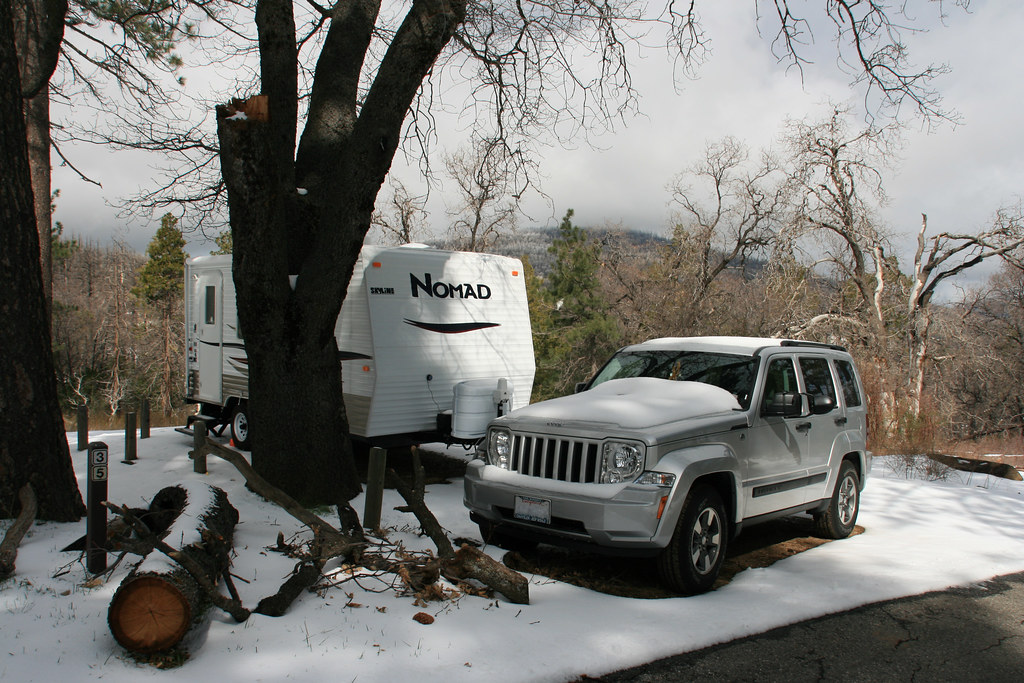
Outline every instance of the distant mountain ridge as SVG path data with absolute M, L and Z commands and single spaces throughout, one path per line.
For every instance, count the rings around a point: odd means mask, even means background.
M 492 253 L 522 259 L 525 255 L 539 275 L 546 276 L 552 268 L 554 257 L 547 251 L 559 234 L 558 228 L 522 228 L 511 234 L 501 236 L 494 245 L 487 250 Z M 589 238 L 604 242 L 614 239 L 640 251 L 649 251 L 653 257 L 657 250 L 671 242 L 668 238 L 648 232 L 636 230 L 613 230 L 598 228 L 584 228 Z M 444 248 L 444 242 L 439 239 L 428 242 L 433 246 Z

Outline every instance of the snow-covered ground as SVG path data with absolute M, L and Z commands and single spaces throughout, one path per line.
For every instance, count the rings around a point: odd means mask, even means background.
M 226 682 L 294 679 L 334 681 L 567 681 L 584 674 L 596 675 L 867 603 L 980 581 L 1001 574 L 1024 570 L 1024 483 L 956 472 L 943 483 L 898 478 L 883 459 L 878 459 L 864 495 L 859 522 L 864 534 L 817 547 L 762 569 L 746 569 L 724 588 L 698 597 L 644 600 L 608 596 L 541 577 L 531 577 L 531 606 L 469 596 L 423 608 L 368 581 L 363 589 L 351 582 L 320 597 L 306 593 L 280 619 L 254 615 L 242 625 L 216 609 L 185 640 L 191 657 L 182 667 L 165 671 L 134 662 L 112 638 L 105 619 L 110 599 L 129 567 L 121 566 L 103 586 L 84 587 L 89 577 L 75 554 L 59 550 L 84 533 L 86 524 L 37 524 L 23 541 L 17 560 L 17 574 L 0 586 L 0 681 L 42 681 L 96 679 L 131 681 L 148 678 Z M 264 550 L 283 531 L 286 537 L 300 528 L 287 514 L 249 492 L 231 465 L 211 456 L 208 475 L 195 475 L 187 455 L 191 440 L 168 429 L 157 429 L 150 440 L 139 441 L 139 459 L 133 466 L 123 464 L 123 432 L 93 432 L 90 439 L 110 445 L 110 500 L 132 506 L 144 506 L 158 489 L 175 483 L 205 481 L 225 489 L 242 520 L 236 530 L 233 573 L 250 582 L 235 581 L 246 606 L 276 591 L 294 561 Z M 453 536 L 478 537 L 462 505 L 462 481 L 428 487 L 428 504 Z M 413 532 L 414 517 L 391 510 L 401 502 L 393 491 L 385 491 L 384 524 L 395 529 L 391 537 L 414 549 L 431 547 Z M 84 493 L 85 454 L 71 451 Z M 434 624 L 422 625 L 411 618 L 422 610 L 435 616 Z

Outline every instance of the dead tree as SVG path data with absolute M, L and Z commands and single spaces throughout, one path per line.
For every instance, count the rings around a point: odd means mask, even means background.
M 907 298 L 908 340 L 911 356 L 910 391 L 911 410 L 916 417 L 920 414 L 926 374 L 930 357 L 930 333 L 933 320 L 932 299 L 939 286 L 945 282 L 991 258 L 1020 262 L 1024 241 L 1024 214 L 1019 207 L 999 210 L 990 229 L 976 233 L 962 233 L 942 232 L 926 239 L 927 215 L 922 213 L 921 227 L 918 233 L 910 291 Z

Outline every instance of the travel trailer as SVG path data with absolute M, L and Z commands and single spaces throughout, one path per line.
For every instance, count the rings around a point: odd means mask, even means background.
M 522 262 L 516 259 L 488 254 L 446 251 L 419 245 L 388 247 L 366 245 L 359 255 L 335 329 L 345 401 L 352 436 L 383 448 L 440 439 L 449 443 L 473 443 L 483 436 L 491 419 L 528 403 L 536 370 Z M 239 337 L 230 256 L 206 256 L 187 259 L 185 272 L 186 372 L 186 401 L 199 405 L 199 412 L 188 421 L 202 420 L 219 435 L 228 425 L 236 445 L 246 449 L 253 438 L 248 421 L 248 369 L 244 341 Z

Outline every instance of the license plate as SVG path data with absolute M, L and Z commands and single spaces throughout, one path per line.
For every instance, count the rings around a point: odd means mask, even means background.
M 524 496 L 516 496 L 515 500 L 514 517 L 519 519 L 547 524 L 551 524 L 550 505 L 550 500 Z

